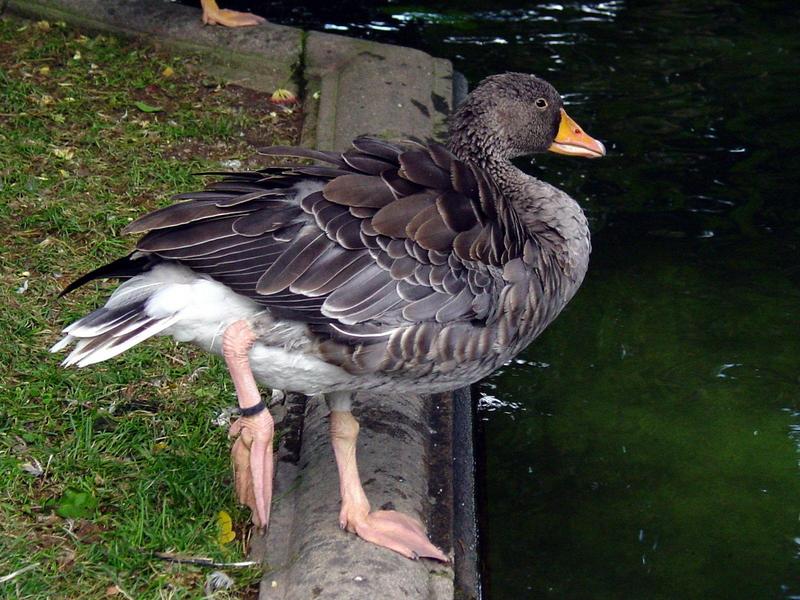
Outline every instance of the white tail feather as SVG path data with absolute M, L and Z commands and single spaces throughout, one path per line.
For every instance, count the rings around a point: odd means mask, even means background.
M 66 335 L 50 348 L 51 352 L 61 351 L 74 342 L 75 346 L 61 365 L 83 367 L 112 358 L 150 337 L 160 334 L 169 334 L 181 341 L 193 341 L 210 350 L 218 351 L 217 334 L 233 321 L 251 316 L 260 310 L 259 306 L 247 298 L 240 296 L 224 285 L 174 263 L 164 263 L 123 283 L 111 296 L 105 306 L 66 327 L 62 332 Z
M 90 340 L 82 340 L 61 364 L 65 366 L 75 365 L 80 368 L 103 361 L 118 355 L 144 340 L 156 335 L 174 323 L 177 319 L 177 314 L 169 318 L 156 321 L 152 321 L 150 325 L 135 335 L 127 338 L 121 336 L 114 336 L 105 343 L 85 353 L 84 348 Z

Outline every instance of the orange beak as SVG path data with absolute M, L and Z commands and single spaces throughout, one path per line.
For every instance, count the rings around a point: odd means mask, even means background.
M 604 156 L 606 152 L 604 145 L 599 141 L 586 134 L 582 129 L 573 119 L 569 117 L 565 110 L 561 108 L 561 118 L 557 135 L 553 143 L 548 149 L 551 152 L 573 156 L 579 156 L 591 158 L 596 158 Z

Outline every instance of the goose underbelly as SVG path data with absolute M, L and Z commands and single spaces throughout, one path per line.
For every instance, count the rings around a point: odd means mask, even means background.
M 171 265 L 163 267 L 157 278 L 163 287 L 152 296 L 145 308 L 150 315 L 170 318 L 178 315 L 173 324 L 161 331 L 159 335 L 169 335 L 177 341 L 191 343 L 211 353 L 221 355 L 223 334 L 226 328 L 238 320 L 246 320 L 258 333 L 259 337 L 250 352 L 250 364 L 256 379 L 261 383 L 273 388 L 313 394 L 339 389 L 350 389 L 356 385 L 353 375 L 338 367 L 322 360 L 309 351 L 313 348 L 313 341 L 309 338 L 307 328 L 301 323 L 277 320 L 263 307 L 214 280 L 197 275 L 186 268 Z M 153 282 L 144 280 L 142 286 Z
M 278 389 L 298 392 L 310 395 L 340 390 L 368 389 L 369 381 L 351 374 L 339 367 L 326 362 L 311 354 L 302 351 L 290 350 L 280 346 L 268 345 L 257 341 L 250 352 L 250 365 L 257 380 L 266 385 Z

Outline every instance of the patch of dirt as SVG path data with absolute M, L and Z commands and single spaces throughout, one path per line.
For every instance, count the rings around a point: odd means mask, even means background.
M 258 146 L 267 145 L 273 137 L 285 138 L 287 143 L 299 143 L 303 119 L 303 114 L 299 103 L 288 108 L 271 102 L 268 94 L 235 85 L 225 87 L 235 102 L 235 106 L 265 122 L 272 121 L 272 113 L 281 115 L 281 126 L 279 132 L 274 132 L 274 128 L 270 126 L 269 133 L 259 128 L 245 133 L 245 139 L 248 143 Z
M 186 160 L 196 158 L 221 157 L 234 157 L 242 164 L 230 169 L 235 170 L 259 168 L 276 162 L 272 159 L 257 156 L 256 152 L 259 148 L 278 143 L 289 145 L 299 144 L 304 115 L 300 103 L 289 107 L 278 105 L 270 101 L 270 94 L 231 84 L 219 89 L 200 88 L 197 103 L 212 106 L 223 104 L 229 109 L 246 114 L 254 122 L 249 128 L 235 133 L 235 137 L 239 143 L 222 140 L 211 144 L 190 138 L 183 143 L 174 145 L 165 152 L 165 157 Z
M 101 541 L 101 534 L 106 530 L 103 527 L 91 521 L 80 519 L 75 522 L 75 526 L 72 532 L 79 541 L 83 543 L 95 543 Z

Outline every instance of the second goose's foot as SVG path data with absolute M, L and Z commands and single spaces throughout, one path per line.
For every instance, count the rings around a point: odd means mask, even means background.
M 412 559 L 423 557 L 448 562 L 447 556 L 427 539 L 423 525 L 416 519 L 395 511 L 380 511 L 370 512 L 370 506 L 360 481 L 356 460 L 356 442 L 359 429 L 358 423 L 349 411 L 332 410 L 330 416 L 332 443 L 339 473 L 342 505 L 339 517 L 340 527 L 358 535 L 367 541 L 392 550 Z
M 272 494 L 274 422 L 260 395 L 249 364 L 249 352 L 256 338 L 255 334 L 246 322 L 242 320 L 230 325 L 223 334 L 223 355 L 234 383 L 242 416 L 231 425 L 229 436 L 237 438 L 232 448 L 235 488 L 239 502 L 251 508 L 255 526 L 263 530 L 268 526 Z
M 204 24 L 213 25 L 221 25 L 229 27 L 234 27 L 253 26 L 266 23 L 266 19 L 255 14 L 224 9 L 220 9 L 217 4 L 216 0 L 201 0 L 203 12 L 202 20 Z

